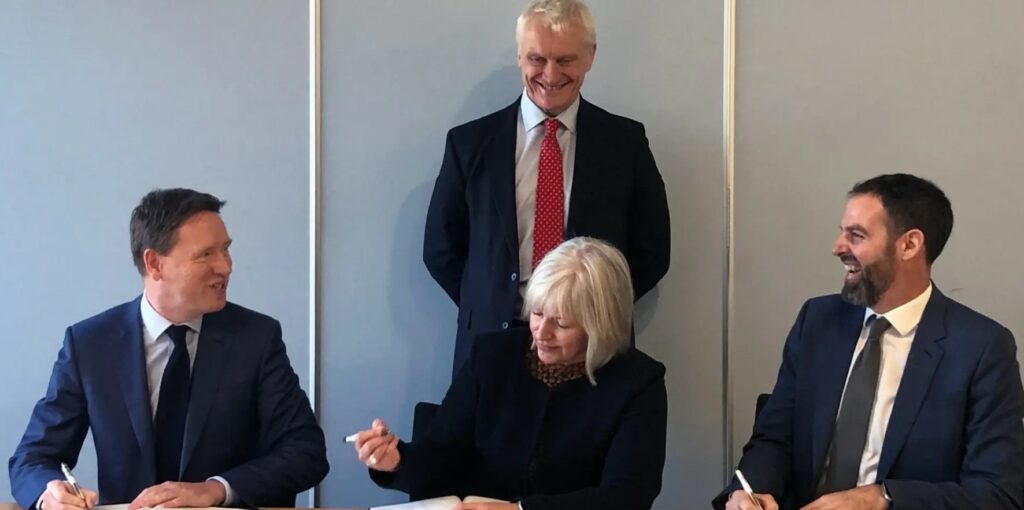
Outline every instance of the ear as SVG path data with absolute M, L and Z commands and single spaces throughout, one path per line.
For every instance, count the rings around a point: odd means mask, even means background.
M 587 61 L 585 65 L 585 72 L 589 72 L 593 65 L 594 61 L 596 57 L 597 44 L 595 42 L 589 50 L 589 54 L 587 57 Z
M 912 229 L 903 234 L 902 239 L 897 246 L 899 253 L 900 259 L 906 261 L 910 260 L 918 256 L 924 257 L 925 253 L 925 241 L 923 232 L 918 229 Z
M 162 279 L 162 258 L 154 249 L 146 249 L 142 256 L 145 268 L 146 275 L 155 281 Z

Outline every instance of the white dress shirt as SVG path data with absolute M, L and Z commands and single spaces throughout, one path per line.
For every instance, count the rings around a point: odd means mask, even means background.
M 162 378 L 167 364 L 174 348 L 173 340 L 166 334 L 167 329 L 174 324 L 154 309 L 144 294 L 140 304 L 140 311 L 143 328 L 143 341 L 152 417 L 155 418 L 158 405 Z M 183 324 L 190 327 L 185 339 L 190 361 L 189 365 L 191 370 L 194 364 L 202 324 L 203 316 Z M 229 505 L 233 500 L 233 493 L 230 485 L 223 477 L 215 476 L 207 479 L 219 481 L 225 488 L 225 500 L 224 505 Z
M 517 126 L 515 179 L 516 207 L 519 247 L 519 277 L 522 289 L 532 273 L 533 244 L 538 168 L 541 148 L 545 133 L 543 123 L 549 117 L 535 105 L 524 90 L 521 99 Z M 556 117 L 563 124 L 558 130 L 557 138 L 563 161 L 564 215 L 563 222 L 567 221 L 575 157 L 577 114 L 579 109 L 580 95 L 566 110 Z
M 880 340 L 881 352 L 879 379 L 859 471 L 858 486 L 873 484 L 877 478 L 877 470 L 888 423 L 916 332 L 925 308 L 932 293 L 932 286 L 930 283 L 926 290 L 914 299 L 884 314 L 878 314 L 869 308 L 865 310 L 864 324 L 853 355 L 847 377 L 848 382 L 853 365 L 866 343 L 869 330 L 866 323 L 868 318 L 874 315 L 887 318 L 891 325 L 883 334 Z
M 150 397 L 151 411 L 151 417 L 155 420 L 163 374 L 174 348 L 173 340 L 166 334 L 166 330 L 174 324 L 158 313 L 152 306 L 144 293 L 140 306 L 142 325 L 144 352 Z M 185 340 L 189 355 L 190 369 L 193 365 L 197 348 L 199 334 L 203 322 L 201 316 L 185 324 L 191 329 L 186 333 Z

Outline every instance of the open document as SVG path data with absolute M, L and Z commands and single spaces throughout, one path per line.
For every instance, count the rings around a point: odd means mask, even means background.
M 455 496 L 448 496 L 446 497 L 436 498 L 407 503 L 386 506 L 374 507 L 369 510 L 450 510 L 454 508 L 461 502 L 465 502 L 469 503 L 476 502 L 507 503 L 507 501 L 475 496 L 467 496 L 463 501 Z

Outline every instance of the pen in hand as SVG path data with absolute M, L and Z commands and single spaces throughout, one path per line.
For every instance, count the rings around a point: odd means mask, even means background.
M 740 470 L 737 469 L 735 473 L 742 486 L 744 490 L 750 498 L 755 505 L 758 510 L 764 510 L 760 503 L 755 496 L 753 491 L 751 487 Z
M 66 463 L 61 463 L 61 469 L 67 482 L 70 483 L 75 492 L 76 496 L 82 499 L 87 509 L 89 508 L 89 503 L 82 492 L 81 488 L 69 467 Z
M 359 432 L 349 435 L 344 438 L 344 443 L 358 443 L 359 439 L 359 434 L 366 432 L 376 432 L 376 435 L 366 438 L 363 444 L 367 441 L 372 440 L 373 437 L 386 437 L 391 436 L 391 433 L 387 426 L 383 424 L 383 422 L 378 419 L 371 424 L 371 428 L 368 430 Z M 379 460 L 376 455 L 370 454 L 367 460 L 370 466 L 376 466 Z M 360 445 L 357 444 L 357 453 Z M 378 452 L 381 447 L 377 447 Z

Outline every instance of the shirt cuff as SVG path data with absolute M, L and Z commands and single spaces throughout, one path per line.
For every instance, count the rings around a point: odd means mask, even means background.
M 234 495 L 229 482 L 221 476 L 215 476 L 207 479 L 208 480 L 214 480 L 222 484 L 225 490 L 225 500 L 219 505 L 224 507 L 231 506 L 234 502 Z

